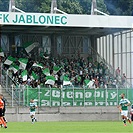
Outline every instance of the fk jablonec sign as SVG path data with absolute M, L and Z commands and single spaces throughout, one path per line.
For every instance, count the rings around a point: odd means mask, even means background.
M 27 13 L 9 12 L 0 12 L 0 25 L 19 25 L 26 26 L 24 25 L 33 26 L 53 26 L 70 27 L 100 27 L 117 28 L 132 28 L 132 16 L 112 16 L 94 15 L 86 15 L 64 14 L 59 14 L 41 13 Z
M 133 92 L 132 94 L 132 89 L 118 89 L 120 90 L 114 89 L 106 89 L 108 90 L 102 89 L 95 90 L 85 89 L 67 89 L 63 90 L 57 89 L 51 88 L 53 89 L 48 89 L 44 88 L 46 89 L 29 89 L 25 90 L 25 104 L 28 105 L 31 98 L 36 100 L 39 106 L 114 106 L 118 105 L 120 99 L 120 95 L 121 93 L 125 93 L 129 100 L 132 102 Z
M 26 14 L 18 13 L 1 13 L 0 16 L 0 20 L 2 24 L 7 24 L 11 25 L 9 24 L 20 25 L 66 25 L 67 23 L 67 17 L 62 15 L 56 15 L 40 14 L 36 14 L 36 15 L 32 13 L 27 14 L 25 13 Z

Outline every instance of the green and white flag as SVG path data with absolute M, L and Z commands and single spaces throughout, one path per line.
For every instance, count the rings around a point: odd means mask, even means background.
M 43 71 L 43 74 L 47 75 L 45 76 L 50 76 L 50 72 L 49 68 L 45 68 Z
M 4 51 L 3 53 L 2 48 L 0 48 L 0 56 L 3 57 L 4 57 Z
M 46 59 L 49 59 L 49 56 L 44 56 L 46 55 L 42 56 Z
M 39 45 L 39 43 L 37 42 L 32 43 L 34 42 L 28 42 L 24 44 L 24 47 L 27 53 L 31 52 L 35 47 Z
M 84 80 L 85 86 L 88 86 L 90 81 L 89 79 L 86 79 Z
M 12 64 L 9 69 L 9 70 L 13 70 L 14 74 L 15 73 L 19 70 L 19 66 L 15 65 L 17 64 Z
M 33 71 L 32 72 L 31 79 L 36 80 L 39 78 L 37 74 Z
M 27 73 L 28 75 L 27 70 L 24 70 L 21 74 L 23 81 L 26 81 L 27 79 Z
M 11 56 L 10 56 L 5 60 L 4 64 L 11 65 L 16 59 Z
M 55 77 L 53 76 L 46 76 L 46 80 L 45 84 L 54 85 L 55 83 Z
M 72 85 L 72 83 L 69 79 L 69 77 L 65 76 L 63 78 L 63 86 L 66 85 Z
M 53 73 L 55 74 L 63 67 L 55 66 L 54 66 L 53 69 Z
M 38 67 L 43 68 L 43 65 L 38 63 L 35 63 L 32 65 Z
M 20 69 L 25 70 L 26 67 L 28 62 L 28 59 L 24 58 L 21 58 L 18 60 L 20 64 L 19 67 Z
M 77 79 L 80 83 L 81 80 L 81 77 L 79 76 L 78 75 Z

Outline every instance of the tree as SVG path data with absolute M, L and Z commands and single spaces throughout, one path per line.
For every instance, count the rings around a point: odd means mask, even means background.
M 113 15 L 132 15 L 133 1 L 131 0 L 104 0 L 106 5 L 107 5 L 107 8 L 110 14 Z
M 39 12 L 40 10 L 41 5 L 43 0 L 29 0 L 31 1 L 27 0 L 15 0 L 16 7 L 26 12 Z
M 9 0 L 0 0 L 0 11 L 2 11 L 7 12 L 9 9 Z
M 107 8 L 105 3 L 104 0 L 97 0 L 97 6 L 98 10 L 102 11 L 103 12 L 108 14 Z
M 97 0 L 97 4 L 98 10 L 99 10 L 105 13 L 108 13 L 112 15 L 132 15 L 133 5 L 133 0 Z M 91 4 L 92 0 L 57 0 L 57 4 L 59 9 L 69 14 L 90 14 L 91 12 Z M 50 13 L 51 5 L 51 0 L 15 0 L 16 6 L 18 8 L 26 12 L 39 12 Z M 9 0 L 0 0 L 0 11 L 8 11 L 9 5 Z
M 83 10 L 79 2 L 79 0 L 58 0 L 57 5 L 58 3 L 58 8 L 63 11 L 69 14 L 82 14 Z
M 91 12 L 91 1 L 93 0 L 57 0 L 57 4 L 58 8 L 59 9 L 69 14 L 90 14 Z M 41 12 L 50 13 L 51 5 L 51 0 L 29 0 L 31 1 L 27 0 L 16 0 L 16 6 L 22 10 L 26 12 Z M 100 11 L 107 12 L 106 5 L 104 4 L 104 0 L 97 0 L 98 6 L 100 10 Z

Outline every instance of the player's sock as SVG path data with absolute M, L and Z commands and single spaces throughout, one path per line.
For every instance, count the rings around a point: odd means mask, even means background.
M 126 121 L 127 120 L 123 119 L 124 124 L 126 125 Z
M 32 124 L 34 122 L 34 118 L 32 118 Z
M 128 122 L 131 124 L 133 122 L 127 117 Z
M 4 117 L 0 117 L 0 119 L 5 128 L 7 128 L 6 123 L 3 118 Z
M 4 116 L 3 119 L 7 124 L 7 121 Z
M 37 120 L 34 116 L 34 121 L 37 122 Z

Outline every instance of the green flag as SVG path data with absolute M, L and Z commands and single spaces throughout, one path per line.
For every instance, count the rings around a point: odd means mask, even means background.
M 11 56 L 10 56 L 5 60 L 4 64 L 10 65 L 15 61 L 17 60 Z
M 71 81 L 70 81 L 68 76 L 64 76 L 63 79 L 63 86 L 66 85 L 72 85 Z
M 49 68 L 45 68 L 43 71 L 43 75 L 44 73 L 47 77 L 48 76 L 50 75 L 50 71 Z
M 24 58 L 21 58 L 18 60 L 20 64 L 19 68 L 25 70 L 26 67 L 28 62 L 28 59 Z
M 46 80 L 45 84 L 54 85 L 55 83 L 55 77 L 53 76 L 46 76 Z
M 38 67 L 43 68 L 43 65 L 38 63 L 35 63 L 32 65 Z
M 0 48 L 0 56 L 3 57 L 4 57 L 4 51 L 3 53 L 2 48 Z
M 80 83 L 81 80 L 81 77 L 79 76 L 78 75 L 77 79 Z
M 90 81 L 89 79 L 85 79 L 84 82 L 87 87 Z
M 27 70 L 24 70 L 21 74 L 23 81 L 26 81 L 27 79 L 27 73 L 28 75 Z
M 37 74 L 33 71 L 32 72 L 31 79 L 36 80 L 39 78 Z
M 54 66 L 53 69 L 53 73 L 55 74 L 63 67 L 55 66 Z
M 28 42 L 24 44 L 24 47 L 27 53 L 31 52 L 35 47 L 39 45 L 39 43 L 37 42 L 32 43 L 34 42 Z
M 9 69 L 9 70 L 13 70 L 14 74 L 15 73 L 19 70 L 19 66 L 15 65 L 17 64 L 12 64 Z

